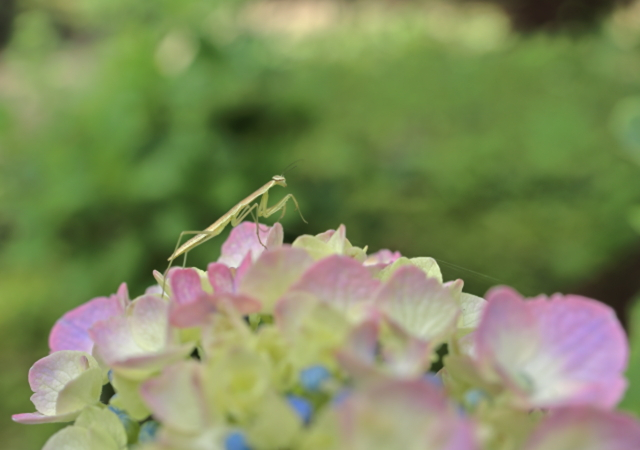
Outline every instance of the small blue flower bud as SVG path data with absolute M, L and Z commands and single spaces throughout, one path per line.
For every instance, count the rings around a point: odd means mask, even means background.
M 479 389 L 472 389 L 465 392 L 464 397 L 464 402 L 467 406 L 471 408 L 475 408 L 482 400 L 487 398 L 487 394 L 483 390 Z
M 308 424 L 311 418 L 313 411 L 313 407 L 310 402 L 303 398 L 298 396 L 292 395 L 288 395 L 287 399 L 292 408 L 293 408 L 300 417 L 302 419 L 303 423 Z
M 235 431 L 228 434 L 226 438 L 224 443 L 225 447 L 225 450 L 251 450 L 251 448 L 248 444 L 245 435 L 241 432 Z
M 443 388 L 444 386 L 442 379 L 438 374 L 431 372 L 427 372 L 423 377 L 424 380 L 429 382 L 435 385 L 440 388 Z
M 321 386 L 324 381 L 331 377 L 330 372 L 323 366 L 319 365 L 315 365 L 305 369 L 300 372 L 300 383 L 306 390 L 314 392 L 319 390 Z
M 117 415 L 125 430 L 127 437 L 129 443 L 135 442 L 139 433 L 140 427 L 137 421 L 133 420 L 125 411 L 115 407 L 109 404 L 108 409 Z
M 138 437 L 138 443 L 147 443 L 151 442 L 155 440 L 155 436 L 158 430 L 160 424 L 157 422 L 152 420 L 146 422 L 141 425 L 140 430 Z

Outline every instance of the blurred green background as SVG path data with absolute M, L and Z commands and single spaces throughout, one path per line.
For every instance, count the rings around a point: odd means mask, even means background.
M 344 223 L 354 245 L 398 250 L 409 256 L 432 256 L 440 260 L 447 278 L 464 278 L 468 291 L 481 295 L 493 284 L 510 284 L 526 295 L 559 291 L 587 294 L 613 305 L 622 317 L 640 287 L 640 3 L 620 7 L 603 0 L 573 11 L 568 2 L 497 1 L 491 5 L 468 2 L 375 2 L 292 0 L 267 1 L 141 0 L 18 0 L 5 2 L 0 13 L 0 214 L 0 393 L 0 442 L 3 449 L 39 449 L 56 427 L 11 424 L 9 414 L 32 411 L 26 375 L 31 364 L 47 353 L 47 332 L 64 312 L 94 297 L 112 293 L 126 280 L 134 297 L 154 282 L 150 271 L 163 268 L 180 231 L 203 228 L 295 160 L 304 159 L 287 177 L 289 187 L 273 189 L 273 201 L 289 191 L 297 196 L 308 226 L 291 209 L 283 221 L 288 241 L 303 233 L 314 234 Z M 203 267 L 216 256 L 223 236 L 191 253 L 189 263 Z M 640 413 L 640 394 L 633 389 L 624 407 Z M 637 344 L 631 376 L 640 377 L 640 338 Z

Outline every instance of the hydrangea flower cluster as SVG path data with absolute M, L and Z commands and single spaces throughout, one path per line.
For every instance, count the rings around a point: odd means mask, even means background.
M 600 302 L 571 294 L 525 299 L 509 287 L 496 287 L 484 299 L 464 292 L 462 280 L 443 282 L 439 267 L 433 258 L 407 258 L 385 249 L 370 255 L 347 240 L 344 225 L 316 236 L 303 235 L 286 246 L 280 224 L 268 227 L 246 222 L 234 228 L 222 248 L 221 257 L 204 271 L 196 268 L 172 268 L 166 277 L 154 272 L 157 284 L 132 301 L 124 283 L 113 296 L 96 298 L 62 316 L 53 327 L 49 340 L 51 353 L 34 364 L 28 375 L 36 412 L 12 416 L 19 423 L 74 422 L 51 437 L 43 449 L 154 450 L 418 450 L 640 450 L 640 421 L 614 410 L 626 388 L 627 339 L 612 309 Z

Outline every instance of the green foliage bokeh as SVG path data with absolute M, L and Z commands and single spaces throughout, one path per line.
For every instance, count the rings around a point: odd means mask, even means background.
M 629 368 L 627 372 L 627 378 L 631 382 L 625 396 L 620 406 L 623 409 L 634 413 L 640 417 L 640 297 L 634 301 L 630 312 L 629 323 L 629 336 L 631 349 L 629 363 Z
M 607 30 L 577 39 L 541 36 L 524 38 L 495 32 L 506 26 L 496 11 L 459 12 L 407 6 L 387 11 L 339 5 L 325 12 L 329 26 L 303 33 L 262 28 L 245 3 L 192 0 L 134 1 L 84 1 L 73 4 L 26 3 L 16 20 L 14 36 L 2 55 L 0 90 L 0 301 L 2 416 L 31 410 L 26 370 L 45 353 L 50 326 L 64 312 L 93 297 L 112 293 L 126 280 L 134 297 L 152 283 L 151 270 L 163 270 L 180 231 L 205 227 L 293 161 L 304 159 L 287 177 L 290 187 L 271 191 L 275 200 L 287 192 L 295 193 L 309 226 L 290 209 L 283 221 L 288 237 L 317 233 L 344 223 L 354 245 L 396 249 L 409 256 L 432 256 L 441 260 L 447 278 L 464 278 L 469 291 L 481 295 L 494 283 L 511 284 L 526 295 L 567 290 L 586 281 L 639 243 L 631 213 L 640 203 L 640 71 L 638 45 L 622 45 Z M 28 428 L 2 421 L 3 448 L 39 448 L 55 426 Z M 190 263 L 202 267 L 216 256 L 222 237 L 190 254 Z

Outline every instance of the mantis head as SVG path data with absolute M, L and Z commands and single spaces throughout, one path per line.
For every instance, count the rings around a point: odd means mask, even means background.
M 279 185 L 283 187 L 287 187 L 286 180 L 284 176 L 280 175 L 274 175 L 271 180 L 275 182 L 275 184 Z

